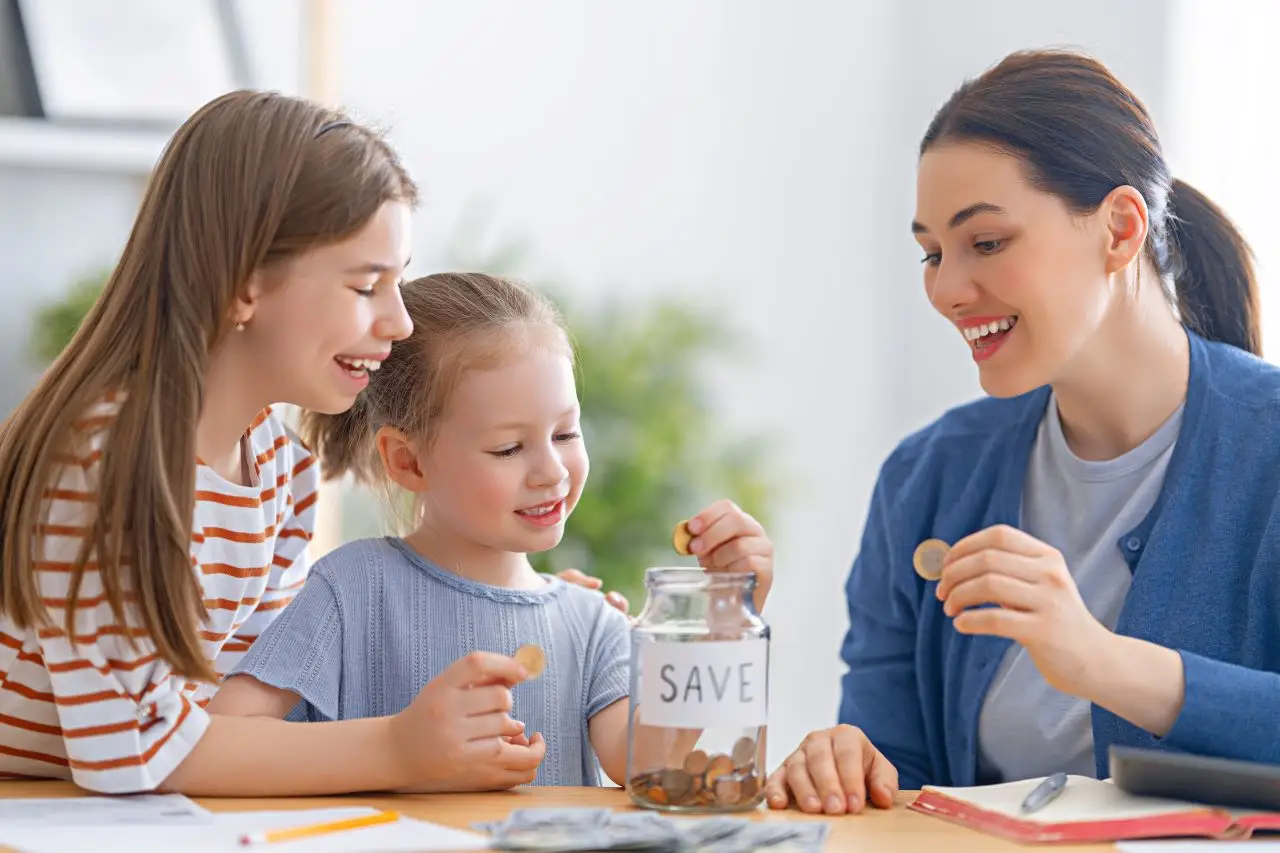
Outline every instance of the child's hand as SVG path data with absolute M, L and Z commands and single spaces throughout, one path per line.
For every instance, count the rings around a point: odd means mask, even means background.
M 601 579 L 586 574 L 573 568 L 560 571 L 557 576 L 569 583 L 595 590 L 601 589 L 603 585 Z M 611 591 L 605 595 L 606 602 L 624 614 L 628 614 L 629 608 L 629 602 L 620 592 Z
M 474 652 L 454 662 L 421 690 L 410 705 L 392 719 L 393 747 L 398 758 L 405 763 L 406 775 L 411 781 L 404 792 L 478 791 L 501 790 L 532 782 L 547 747 L 540 733 L 526 739 L 523 724 L 509 717 L 512 701 L 510 687 L 527 679 L 527 673 L 514 659 L 494 653 Z
M 773 545 L 760 523 L 729 500 L 720 500 L 712 504 L 687 521 L 686 526 L 694 538 L 689 543 L 689 551 L 697 557 L 700 565 L 707 571 L 754 572 L 756 576 L 754 599 L 757 612 L 762 611 L 773 581 Z

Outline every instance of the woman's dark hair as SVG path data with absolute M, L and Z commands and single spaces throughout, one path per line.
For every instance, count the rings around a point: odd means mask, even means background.
M 1129 185 L 1142 194 L 1149 210 L 1148 256 L 1164 282 L 1173 284 L 1168 296 L 1186 326 L 1206 338 L 1261 355 L 1258 292 L 1252 254 L 1244 239 L 1220 208 L 1191 186 L 1171 177 L 1153 121 L 1143 103 L 1104 66 L 1090 57 L 1070 51 L 1046 50 L 1015 52 L 977 78 L 964 82 L 937 113 L 921 142 L 920 155 L 939 143 L 977 141 L 991 144 L 1022 159 L 1031 184 L 1062 199 L 1076 214 L 1091 214 L 1115 187 Z

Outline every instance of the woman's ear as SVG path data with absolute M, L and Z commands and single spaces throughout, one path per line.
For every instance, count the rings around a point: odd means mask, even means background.
M 1127 184 L 1114 188 L 1103 201 L 1099 211 L 1103 216 L 1107 242 L 1105 266 L 1107 273 L 1115 273 L 1127 268 L 1141 253 L 1148 235 L 1149 225 L 1148 210 L 1144 197 L 1135 189 Z
M 386 473 L 393 482 L 405 489 L 415 493 L 425 491 L 428 486 L 419 461 L 419 449 L 416 443 L 395 427 L 383 426 L 377 430 L 375 438 L 379 454 Z

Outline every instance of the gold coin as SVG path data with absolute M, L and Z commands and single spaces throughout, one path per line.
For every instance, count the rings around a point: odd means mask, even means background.
M 693 792 L 693 782 L 689 774 L 679 769 L 669 769 L 662 770 L 658 787 L 662 788 L 666 792 L 668 800 L 671 804 L 679 804 L 689 795 Z
M 945 542 L 938 539 L 930 539 L 918 544 L 913 556 L 913 563 L 916 573 L 926 580 L 933 581 L 940 579 L 942 572 L 943 562 L 951 547 Z
M 741 780 L 729 774 L 717 780 L 715 786 L 715 795 L 717 802 L 727 806 L 737 805 L 741 802 L 743 793 Z
M 707 753 L 701 750 L 696 750 L 688 755 L 683 764 L 683 768 L 685 772 L 693 776 L 700 777 L 706 770 L 710 762 L 710 758 Z
M 514 656 L 515 660 L 529 673 L 530 677 L 535 679 L 540 676 L 545 666 L 545 655 L 542 649 L 536 645 L 526 644 L 518 649 Z
M 719 754 L 713 757 L 704 773 L 705 784 L 709 787 L 714 787 L 719 778 L 732 773 L 734 769 L 732 758 L 729 755 Z
M 675 551 L 679 554 L 687 556 L 692 553 L 689 549 L 689 545 L 693 538 L 693 536 L 689 530 L 686 521 L 682 521 L 676 527 L 674 531 L 672 540 Z

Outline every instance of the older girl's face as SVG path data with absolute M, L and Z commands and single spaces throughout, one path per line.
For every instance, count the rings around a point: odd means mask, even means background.
M 924 253 L 924 282 L 932 306 L 955 325 L 979 369 L 980 382 L 988 394 L 1000 397 L 1015 396 L 1058 380 L 1102 324 L 1116 296 L 1108 266 L 1106 210 L 1083 217 L 1073 214 L 1057 196 L 1036 189 L 1027 181 L 1020 159 L 988 146 L 965 143 L 945 143 L 928 150 L 919 162 L 916 215 L 912 230 Z

